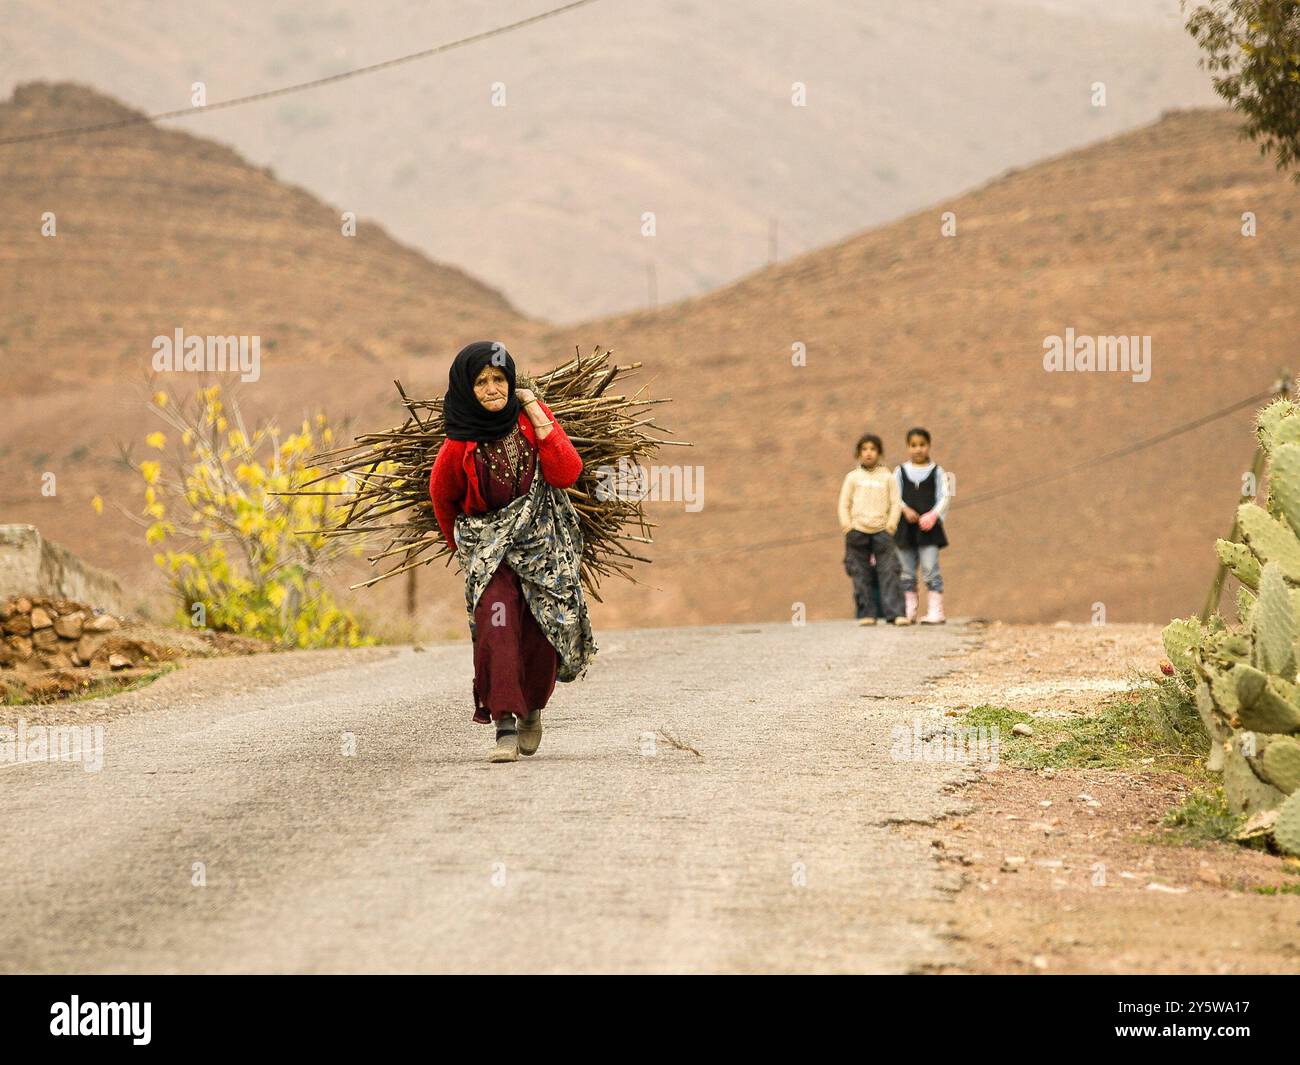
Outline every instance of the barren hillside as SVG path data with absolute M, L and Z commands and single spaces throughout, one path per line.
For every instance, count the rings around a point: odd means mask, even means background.
M 920 421 L 935 432 L 936 456 L 959 478 L 946 561 L 952 612 L 1022 620 L 1088 619 L 1099 601 L 1111 620 L 1156 620 L 1197 607 L 1212 571 L 1211 539 L 1224 533 L 1252 448 L 1245 411 L 1138 454 L 1023 492 L 1017 484 L 1183 423 L 1266 388 L 1292 354 L 1297 325 L 1297 192 L 1236 135 L 1236 121 L 1221 111 L 1175 113 L 1154 125 L 1008 175 L 974 192 L 661 310 L 554 328 L 520 316 L 489 286 L 399 245 L 363 217 L 356 239 L 339 235 L 339 212 L 198 137 L 144 127 L 99 144 L 92 138 L 0 151 L 0 339 L 7 401 L 0 422 L 0 515 L 32 523 L 97 563 L 120 570 L 146 600 L 158 589 L 139 530 L 111 506 L 139 507 L 133 484 L 114 462 L 116 441 L 142 439 L 151 337 L 174 330 L 263 336 L 263 379 L 243 389 L 248 406 L 292 421 L 317 404 L 367 430 L 394 420 L 393 377 L 417 392 L 442 391 L 449 357 L 469 338 L 500 337 L 529 369 L 543 369 L 579 345 L 608 344 L 656 375 L 652 394 L 674 396 L 662 419 L 696 448 L 665 450 L 660 461 L 704 467 L 704 508 L 688 514 L 680 502 L 649 504 L 661 532 L 644 588 L 610 585 L 597 624 L 680 624 L 788 617 L 798 603 L 813 617 L 844 615 L 851 603 L 833 505 L 856 435 L 869 427 L 885 435 L 889 462 L 901 457 L 903 429 Z M 1043 338 L 1072 328 L 1077 334 L 1151 336 L 1152 379 L 1138 384 L 1123 374 L 1044 373 Z M 0 135 L 117 115 L 120 105 L 76 88 L 32 86 L 0 108 Z M 453 574 L 429 571 L 421 584 L 425 621 L 438 634 L 463 630 L 463 606 Z M 58 473 L 58 496 L 40 495 L 40 476 Z M 362 605 L 390 605 L 397 589 L 365 595 Z M 57 215 L 58 237 L 40 236 L 41 214 Z M 1258 236 L 1240 235 L 1244 211 L 1258 217 Z M 955 213 L 956 236 L 940 235 L 943 211 Z M 98 518 L 88 504 L 97 492 L 111 503 Z M 791 365 L 793 346 L 806 346 L 807 366 Z M 980 495 L 1010 487 L 1011 495 L 981 503 Z
M 626 315 L 555 333 L 556 343 L 592 335 L 661 369 L 656 394 L 675 396 L 670 423 L 697 444 L 692 460 L 706 467 L 706 507 L 694 515 L 664 504 L 656 575 L 668 596 L 629 594 L 639 614 L 680 621 L 781 617 L 803 602 L 815 616 L 852 608 L 833 506 L 857 436 L 868 428 L 884 435 L 890 465 L 902 459 L 904 430 L 919 422 L 934 432 L 936 458 L 957 475 L 959 505 L 948 522 L 952 548 L 944 553 L 951 610 L 1022 621 L 1088 620 L 1099 602 L 1110 620 L 1157 620 L 1199 609 L 1213 571 L 1213 538 L 1225 535 L 1253 452 L 1248 410 L 1163 444 L 1040 487 L 1015 490 L 1018 483 L 1076 464 L 1267 390 L 1280 367 L 1300 370 L 1295 341 L 1300 322 L 1300 211 L 1297 189 L 1237 136 L 1237 120 L 1218 110 L 1174 113 L 1156 124 L 1008 175 L 970 193 L 656 314 Z M 1152 374 L 1144 384 L 1120 373 L 1046 373 L 1043 340 L 1069 328 L 1079 335 L 1138 334 L 1152 338 Z M 941 214 L 956 214 L 956 236 L 941 236 Z M 1258 235 L 1242 236 L 1243 212 L 1255 213 Z M 790 365 L 794 344 L 806 345 L 807 366 Z M 1006 487 L 1012 494 L 982 503 L 976 497 Z

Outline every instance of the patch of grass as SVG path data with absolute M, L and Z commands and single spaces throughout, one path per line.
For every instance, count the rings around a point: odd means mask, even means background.
M 15 706 L 45 706 L 63 703 L 86 701 L 120 694 L 148 686 L 163 676 L 181 667 L 176 663 L 167 663 L 146 674 L 128 679 L 121 679 L 108 675 L 92 682 L 89 687 L 73 693 L 31 697 L 25 695 L 19 696 L 13 688 L 6 688 L 0 705 L 8 707 Z
M 1262 895 L 1274 896 L 1279 895 L 1300 895 L 1300 883 L 1290 883 L 1292 884 L 1255 886 L 1253 890 Z
M 990 731 L 997 730 L 1000 759 L 1012 765 L 1027 767 L 1036 767 L 1041 742 L 1038 737 L 1039 723 L 1028 713 L 994 705 L 984 704 L 973 708 L 961 716 L 962 724 L 967 727 L 982 727 Z M 1031 737 L 1013 735 L 1012 729 L 1017 724 L 1026 724 L 1035 730 L 1036 735 Z
M 1163 823 L 1168 830 L 1160 842 L 1179 844 L 1192 844 L 1221 841 L 1230 841 L 1246 818 L 1229 812 L 1223 787 L 1195 789 L 1182 803 L 1165 814 Z
M 1191 695 L 1174 677 L 1157 678 L 1137 676 L 1131 689 L 1106 703 L 1098 713 L 1070 718 L 1035 718 L 1030 714 L 990 705 L 975 707 L 962 717 L 965 724 L 998 728 L 1001 756 L 1009 764 L 1026 768 L 1124 768 L 1153 761 L 1203 779 L 1203 765 L 1208 743 Z M 1035 732 L 1031 737 L 1012 736 L 1011 729 L 1017 723 L 1028 724 Z

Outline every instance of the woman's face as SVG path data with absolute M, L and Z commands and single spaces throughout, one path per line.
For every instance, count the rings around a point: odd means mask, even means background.
M 505 407 L 509 397 L 509 384 L 507 376 L 501 368 L 489 364 L 482 369 L 476 378 L 473 385 L 475 396 L 485 409 L 495 412 Z

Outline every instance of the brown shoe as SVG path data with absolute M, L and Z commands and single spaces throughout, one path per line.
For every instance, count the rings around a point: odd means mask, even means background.
M 537 751 L 542 735 L 541 710 L 535 710 L 525 717 L 521 718 L 518 724 L 518 753 L 524 756 L 531 756 Z
M 519 755 L 518 735 L 514 728 L 514 715 L 508 715 L 509 724 L 503 729 L 500 723 L 498 725 L 496 746 L 490 754 L 488 760 L 492 763 L 517 762 Z
M 897 626 L 907 626 L 912 624 L 912 621 L 904 615 L 900 615 L 893 620 L 893 624 Z
M 858 624 L 861 626 L 871 626 L 876 624 L 877 619 L 873 617 L 865 617 L 858 619 Z

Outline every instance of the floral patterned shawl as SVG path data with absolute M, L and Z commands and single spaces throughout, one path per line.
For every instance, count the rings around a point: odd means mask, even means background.
M 459 514 L 455 520 L 456 558 L 465 576 L 466 603 L 472 637 L 475 631 L 474 614 L 478 600 L 502 560 L 519 576 L 530 610 L 557 653 L 557 681 L 570 682 L 583 675 L 597 650 L 579 575 L 583 543 L 578 516 L 566 493 L 548 484 L 538 471 L 528 491 L 503 507 L 482 515 Z

